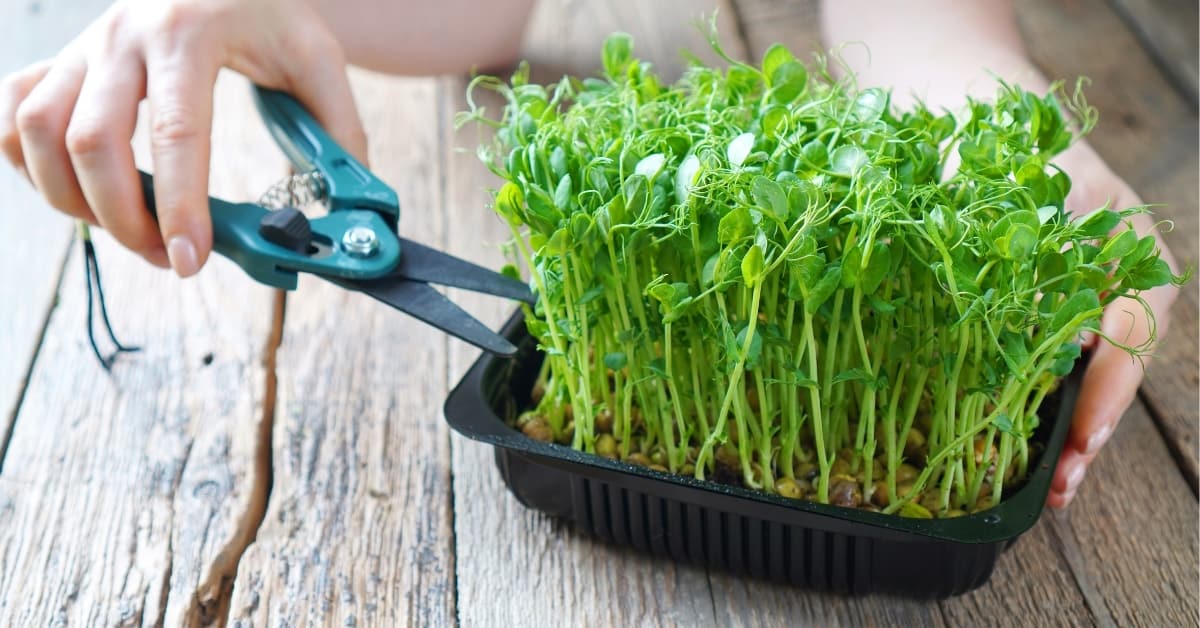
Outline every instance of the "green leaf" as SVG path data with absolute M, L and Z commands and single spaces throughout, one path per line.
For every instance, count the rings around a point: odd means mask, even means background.
M 1160 258 L 1154 258 L 1152 261 L 1148 260 L 1139 265 L 1130 272 L 1125 281 L 1128 287 L 1137 290 L 1146 290 L 1156 287 L 1166 285 L 1171 282 L 1173 276 L 1169 266 L 1166 261 Z
M 1077 237 L 1087 239 L 1100 238 L 1105 236 L 1120 223 L 1120 214 L 1105 208 L 1100 208 L 1082 217 L 1074 223 Z
M 776 139 L 784 129 L 788 118 L 788 111 L 786 107 L 776 105 L 768 107 L 763 113 L 760 120 L 760 125 L 764 135 L 768 138 L 772 139 Z
M 813 139 L 804 145 L 801 151 L 802 158 L 812 167 L 817 168 L 824 168 L 829 162 L 829 153 L 828 148 L 824 143 L 817 139 Z
M 563 210 L 569 210 L 571 204 L 570 201 L 572 189 L 572 184 L 570 174 L 564 174 L 556 187 L 554 195 L 554 202 L 555 206 Z
M 578 305 L 585 305 L 595 300 L 604 295 L 605 291 L 605 287 L 602 285 L 596 285 L 584 292 L 584 294 L 580 297 L 576 303 Z
M 608 36 L 603 44 L 602 61 L 605 73 L 611 80 L 616 81 L 624 74 L 632 58 L 633 38 L 629 34 L 622 32 L 617 32 Z
M 747 287 L 753 288 L 760 283 L 764 269 L 764 260 L 762 251 L 759 246 L 751 246 L 749 250 L 742 260 L 741 267 L 743 280 Z
M 1053 291 L 1065 286 L 1064 279 L 1067 272 L 1067 266 L 1064 256 L 1057 251 L 1049 251 L 1044 253 L 1039 257 L 1037 265 L 1037 281 L 1044 291 Z
M 1007 414 L 999 413 L 992 421 L 993 426 L 999 431 L 1006 434 L 1017 436 L 1014 425 L 1011 419 Z
M 830 158 L 830 168 L 832 172 L 844 176 L 852 176 L 868 163 L 868 159 L 866 154 L 859 146 L 848 144 L 839 147 L 834 151 Z
M 796 60 L 791 51 L 781 44 L 776 43 L 768 48 L 764 54 L 761 66 L 763 74 L 768 80 L 769 83 L 777 70 L 784 64 Z
M 1070 373 L 1081 354 L 1081 349 L 1080 345 L 1073 343 L 1067 343 L 1056 352 L 1054 356 L 1054 361 L 1049 369 L 1050 373 L 1058 377 L 1063 377 Z
M 612 352 L 605 355 L 603 359 L 603 362 L 606 368 L 614 371 L 618 371 L 626 366 L 628 361 L 625 353 L 621 352 Z
M 756 204 L 761 208 L 783 218 L 788 217 L 789 207 L 788 200 L 780 184 L 762 175 L 757 175 L 751 183 L 751 192 Z
M 629 212 L 630 218 L 640 218 L 649 204 L 649 184 L 647 178 L 638 174 L 634 174 L 628 177 L 623 186 L 625 209 Z
M 555 231 L 562 219 L 562 215 L 559 211 L 550 195 L 539 187 L 532 186 L 526 199 L 528 209 L 526 222 L 532 227 L 542 233 L 548 235 Z
M 757 367 L 762 354 L 762 337 L 756 329 L 752 338 L 746 355 L 745 366 L 748 370 Z M 737 345 L 739 354 L 746 345 L 746 335 L 749 328 L 748 325 L 742 328 L 737 335 L 735 341 Z
M 724 244 L 734 243 L 752 235 L 754 231 L 755 224 L 748 208 L 744 207 L 737 207 L 721 218 L 718 228 L 718 241 Z
M 878 120 L 886 109 L 888 102 L 888 92 L 874 87 L 860 91 L 856 98 L 852 110 L 852 116 L 860 123 L 869 123 Z
M 805 311 L 810 314 L 815 314 L 819 309 L 838 287 L 841 282 L 842 268 L 841 263 L 834 263 L 826 267 L 825 275 L 806 293 L 804 303 Z
M 1025 260 L 1032 254 L 1038 244 L 1038 236 L 1036 231 L 1028 225 L 1022 224 L 1014 224 L 1009 229 L 1005 236 L 1000 242 L 1004 243 L 1002 252 L 1007 258 L 1015 260 Z
M 1086 288 L 1070 296 L 1054 313 L 1050 327 L 1053 332 L 1063 329 L 1071 320 L 1080 315 L 1091 311 L 1097 316 L 1101 309 L 1098 295 L 1096 291 L 1090 288 Z
M 646 370 L 659 378 L 664 379 L 668 378 L 665 366 L 665 360 L 660 357 L 652 360 L 646 364 Z
M 505 183 L 497 193 L 495 207 L 496 212 L 511 225 L 517 226 L 522 224 L 521 209 L 524 203 L 524 196 L 519 186 L 510 181 Z
M 865 369 L 860 367 L 856 367 L 839 372 L 832 378 L 832 383 L 835 384 L 846 382 L 856 382 L 873 383 L 875 379 L 870 372 Z
M 1120 232 L 1108 240 L 1094 259 L 1093 263 L 1099 265 L 1105 264 L 1123 257 L 1133 252 L 1138 246 L 1138 238 L 1136 233 L 1131 228 Z
M 869 295 L 876 292 L 882 282 L 888 275 L 891 265 L 891 252 L 889 247 L 881 241 L 876 241 L 872 249 L 871 256 L 866 267 L 860 276 L 861 288 L 865 294 Z
M 771 98 L 775 102 L 784 104 L 793 102 L 803 93 L 807 80 L 807 71 L 803 64 L 793 60 L 784 62 L 774 70 L 770 76 L 772 88 Z
M 1012 372 L 1020 377 L 1024 377 L 1024 370 L 1029 360 L 1028 337 L 1024 334 L 1005 329 L 1000 335 L 1000 342 L 1002 349 L 1002 356 Z

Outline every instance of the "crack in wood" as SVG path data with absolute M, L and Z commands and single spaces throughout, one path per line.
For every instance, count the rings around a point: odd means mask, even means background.
M 1143 390 L 1139 389 L 1137 398 L 1142 403 L 1151 419 L 1152 423 L 1164 442 L 1171 457 L 1195 498 L 1200 499 L 1200 479 L 1190 457 L 1184 449 L 1184 444 L 1186 440 L 1173 433 L 1172 427 L 1164 415 L 1162 410 L 1152 397 Z
M 203 620 L 207 616 L 221 626 L 227 625 L 232 601 L 234 584 L 238 569 L 247 550 L 255 541 L 266 515 L 273 487 L 273 431 L 275 419 L 277 384 L 277 353 L 282 341 L 286 309 L 286 291 L 276 290 L 274 296 L 272 310 L 272 322 L 263 356 L 263 367 L 265 372 L 262 417 L 259 427 L 256 455 L 256 467 L 253 506 L 248 512 L 248 528 L 252 530 L 245 544 L 238 548 L 230 570 L 223 574 L 218 595 L 207 603 L 194 598 L 195 611 L 205 625 L 212 622 Z

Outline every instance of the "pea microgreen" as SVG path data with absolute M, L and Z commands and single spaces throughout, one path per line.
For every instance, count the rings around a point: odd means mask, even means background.
M 820 57 L 810 69 L 783 46 L 771 46 L 758 66 L 734 63 L 726 70 L 694 62 L 677 83 L 665 85 L 634 53 L 630 36 L 616 33 L 602 47 L 602 77 L 531 85 L 524 65 L 507 82 L 480 76 L 470 86 L 498 91 L 507 103 L 497 119 L 474 106 L 458 118 L 496 127 L 495 141 L 478 152 L 502 183 L 493 208 L 513 229 L 515 260 L 527 268 L 539 302 L 526 312 L 529 329 L 546 352 L 537 407 L 524 420 L 542 421 L 552 438 L 582 450 L 654 462 L 668 470 L 841 505 L 869 505 L 905 516 L 944 516 L 991 507 L 1028 472 L 1038 406 L 1079 357 L 1079 333 L 1097 329 L 1105 305 L 1156 286 L 1182 282 L 1160 258 L 1153 238 L 1139 238 L 1127 221 L 1145 208 L 1100 208 L 1078 217 L 1063 210 L 1071 179 L 1050 161 L 1097 120 L 1080 95 L 1056 86 L 1044 97 L 1001 82 L 993 101 L 971 101 L 964 114 L 895 108 L 886 89 L 858 89 L 851 78 L 835 81 Z M 830 490 L 849 481 L 860 491 Z

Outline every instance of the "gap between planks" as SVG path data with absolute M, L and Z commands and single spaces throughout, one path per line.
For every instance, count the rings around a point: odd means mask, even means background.
M 45 309 L 45 313 L 38 327 L 36 342 L 28 363 L 27 367 L 24 371 L 11 412 L 0 425 L 0 475 L 3 474 L 5 460 L 9 445 L 16 430 L 16 423 L 20 413 L 33 371 L 41 352 L 52 315 L 57 308 L 63 280 L 66 273 L 66 267 L 76 240 L 73 236 L 64 248 L 55 278 L 51 301 Z

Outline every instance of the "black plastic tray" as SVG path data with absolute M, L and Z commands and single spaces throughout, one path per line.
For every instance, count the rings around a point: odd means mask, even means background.
M 448 397 L 443 411 L 450 426 L 468 438 L 494 445 L 496 463 L 509 489 L 525 506 L 565 518 L 601 538 L 659 556 L 720 568 L 808 588 L 858 594 L 877 592 L 931 598 L 956 595 L 978 587 L 988 580 L 1001 553 L 1035 523 L 1042 511 L 1068 428 L 1079 386 L 1079 367 L 1042 406 L 1040 426 L 1033 439 L 1043 453 L 1031 466 L 1028 481 L 991 510 L 950 519 L 913 519 L 777 497 L 769 494 L 662 472 L 531 439 L 505 424 L 504 417 L 529 405 L 529 395 L 542 359 L 517 312 L 501 332 L 521 350 L 513 360 L 482 355 Z

